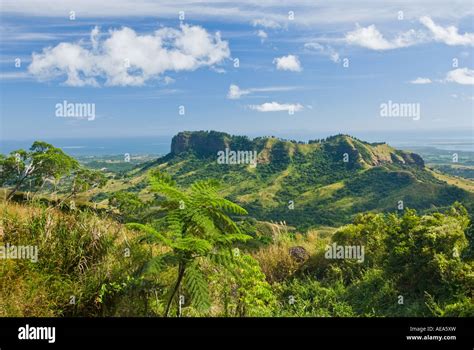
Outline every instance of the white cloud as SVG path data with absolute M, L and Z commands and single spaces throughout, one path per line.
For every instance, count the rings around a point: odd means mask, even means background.
M 33 77 L 26 72 L 0 72 L 0 80 L 17 80 L 30 79 Z
M 133 17 L 166 18 L 177 20 L 178 8 L 182 8 L 186 13 L 186 17 L 195 20 L 206 20 L 210 18 L 218 18 L 225 22 L 231 21 L 245 23 L 249 23 L 256 19 L 272 26 L 278 25 L 283 26 L 288 22 L 288 17 L 281 0 L 267 0 L 263 1 L 247 0 L 234 1 L 230 0 L 208 0 L 204 1 L 194 0 L 188 1 L 166 0 L 155 1 L 147 0 L 120 0 L 108 1 L 86 0 L 42 0 L 40 7 L 37 0 L 2 0 L 1 4 L 2 13 L 9 15 L 57 17 L 65 19 L 71 10 L 75 10 L 78 18 L 110 18 L 125 17 L 129 19 Z M 296 16 L 292 24 L 305 26 L 316 26 L 322 24 L 350 24 L 355 22 L 368 23 L 385 23 L 395 20 L 396 13 L 399 9 L 403 9 L 405 14 L 405 20 L 412 20 L 428 14 L 433 18 L 447 19 L 454 20 L 473 15 L 474 11 L 471 0 L 399 0 L 390 2 L 378 0 L 365 0 L 362 8 L 360 3 L 356 1 L 340 0 L 322 1 L 294 0 L 291 4 L 291 10 L 295 11 Z
M 340 61 L 340 56 L 338 52 L 334 50 L 331 46 L 324 46 L 316 42 L 308 42 L 310 43 L 305 43 L 304 46 L 306 49 L 313 50 L 317 51 L 323 55 L 328 56 L 332 62 L 333 61 L 335 63 L 339 63 Z
M 224 74 L 228 72 L 224 69 L 224 68 L 216 66 L 211 66 L 210 69 L 215 72 L 219 74 Z
M 298 72 L 302 70 L 302 69 L 298 56 L 292 55 L 286 55 L 288 56 L 284 56 L 277 58 L 274 59 L 273 62 L 278 70 L 285 70 Z
M 474 85 L 474 70 L 473 70 L 466 68 L 457 68 L 459 69 L 455 69 L 448 72 L 445 80 L 448 82 L 452 82 L 464 85 Z
M 367 27 L 360 27 L 358 24 L 356 29 L 347 33 L 345 37 L 347 44 L 356 45 L 374 50 L 387 50 L 411 46 L 424 40 L 423 34 L 412 29 L 406 32 L 400 34 L 391 40 L 387 40 L 377 29 L 374 24 Z
M 232 99 L 238 99 L 242 96 L 250 94 L 256 92 L 269 92 L 290 91 L 295 90 L 299 88 L 298 86 L 275 86 L 255 88 L 242 89 L 238 86 L 234 84 L 231 84 L 228 91 L 227 98 Z
M 429 84 L 433 82 L 430 80 L 432 79 L 419 77 L 409 82 L 412 84 Z
M 250 90 L 244 90 L 240 89 L 237 85 L 233 84 L 229 86 L 229 93 L 228 91 L 227 97 L 230 99 L 238 99 L 243 95 L 249 94 L 250 92 Z
M 157 30 L 152 35 L 139 35 L 133 29 L 126 27 L 116 30 L 110 30 L 107 39 L 99 41 L 100 31 L 96 26 L 91 32 L 91 39 L 92 49 L 88 49 L 88 44 L 81 41 L 74 43 L 63 42 L 54 47 L 45 47 L 41 53 L 33 53 L 31 63 L 28 68 L 29 72 L 40 80 L 48 80 L 66 76 L 66 85 L 75 86 L 98 86 L 103 79 L 106 85 L 115 86 L 136 86 L 145 84 L 149 80 L 158 78 L 167 71 L 191 71 L 204 66 L 212 66 L 230 57 L 230 51 L 227 42 L 222 40 L 219 31 L 213 35 L 200 26 L 181 25 L 179 29 L 165 27 Z
M 164 84 L 167 85 L 171 84 L 175 82 L 175 79 L 172 78 L 168 76 L 165 76 L 163 79 Z
M 270 19 L 266 18 L 262 18 L 260 19 L 256 19 L 252 21 L 252 25 L 255 27 L 260 27 L 272 29 L 277 29 L 281 28 L 281 26 L 277 21 Z
M 96 50 L 98 49 L 99 40 L 100 32 L 100 28 L 97 26 L 95 26 L 91 32 L 90 37 L 90 39 L 93 49 Z
M 300 111 L 304 108 L 303 105 L 299 104 L 300 103 L 295 104 L 291 104 L 285 103 L 282 104 L 277 102 L 268 102 L 258 105 L 249 105 L 248 107 L 253 110 L 255 110 L 261 112 L 275 112 L 280 111 L 295 112 Z
M 463 101 L 474 101 L 474 97 L 473 95 L 469 95 L 461 94 L 462 95 L 455 94 L 451 94 L 450 96 L 455 99 L 459 99 Z
M 435 40 L 452 46 L 457 45 L 470 46 L 474 46 L 474 33 L 469 33 L 459 34 L 458 30 L 459 29 L 453 26 L 443 27 L 434 23 L 434 22 L 431 18 L 427 16 L 420 17 L 420 22 L 430 30 Z
M 467 68 L 458 68 L 447 72 L 445 79 L 440 79 L 434 80 L 439 83 L 450 82 L 457 83 L 463 85 L 474 85 L 474 70 Z M 412 84 L 430 84 L 433 82 L 432 79 L 419 77 L 409 82 Z M 455 94 L 450 95 L 454 98 L 459 97 Z
M 258 30 L 257 33 L 257 35 L 261 40 L 263 42 L 268 38 L 268 34 L 264 31 L 262 30 Z

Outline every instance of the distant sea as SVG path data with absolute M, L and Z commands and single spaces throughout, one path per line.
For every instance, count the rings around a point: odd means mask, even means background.
M 75 157 L 114 155 L 121 155 L 127 153 L 134 155 L 163 155 L 169 153 L 172 135 L 168 136 L 117 138 L 108 138 L 46 139 L 42 139 L 62 149 L 67 153 Z M 426 147 L 432 147 L 443 150 L 474 152 L 473 133 L 469 130 L 454 133 L 438 132 L 416 133 L 386 132 L 352 132 L 351 135 L 368 142 L 385 142 L 396 148 L 403 149 Z M 337 133 L 307 133 L 295 132 L 293 133 L 282 134 L 277 133 L 249 135 L 249 137 L 264 136 L 275 136 L 291 140 L 307 141 L 311 139 L 324 138 Z M 5 154 L 20 148 L 28 149 L 34 140 L 0 140 L 0 153 Z
M 156 137 L 111 138 L 67 139 L 42 139 L 42 140 L 62 149 L 72 156 L 92 156 L 121 155 L 128 153 L 131 155 L 163 155 L 170 152 L 171 140 L 172 136 L 158 136 Z M 4 154 L 20 148 L 27 149 L 31 146 L 34 140 L 2 140 L 0 143 L 0 153 Z

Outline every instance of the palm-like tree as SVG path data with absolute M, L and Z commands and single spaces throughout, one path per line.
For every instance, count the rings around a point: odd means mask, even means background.
M 157 270 L 171 266 L 177 267 L 177 278 L 168 295 L 164 316 L 168 316 L 171 306 L 177 295 L 177 291 L 183 283 L 191 298 L 193 304 L 197 309 L 204 310 L 210 307 L 210 301 L 207 282 L 201 267 L 204 262 L 221 266 L 233 271 L 237 263 L 233 258 L 232 248 L 234 243 L 248 240 L 252 237 L 244 234 L 228 215 L 247 215 L 246 210 L 221 196 L 218 191 L 218 184 L 215 180 L 198 181 L 191 185 L 189 191 L 183 191 L 177 188 L 175 182 L 167 175 L 154 171 L 149 178 L 152 190 L 165 197 L 160 206 L 166 211 L 166 228 L 163 232 L 159 232 L 150 225 L 135 224 L 128 224 L 129 227 L 143 231 L 148 241 L 155 242 L 170 248 L 169 252 L 152 258 L 147 264 L 146 271 Z

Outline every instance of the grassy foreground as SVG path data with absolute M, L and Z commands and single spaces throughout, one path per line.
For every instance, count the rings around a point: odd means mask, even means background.
M 170 315 L 197 316 L 474 316 L 473 291 L 472 229 L 466 212 L 462 206 L 454 205 L 448 212 L 419 216 L 409 209 L 402 215 L 370 213 L 359 215 L 352 224 L 336 229 L 315 229 L 305 233 L 298 233 L 283 224 L 258 222 L 246 243 L 236 244 L 232 255 L 233 270 L 204 260 L 198 260 L 201 274 L 194 283 L 183 285 L 179 291 L 180 300 L 171 304 Z M 162 316 L 177 273 L 177 267 L 156 264 L 156 257 L 171 256 L 173 249 L 165 244 L 150 242 L 138 231 L 89 210 L 65 212 L 34 203 L 24 204 L 1 202 L 0 207 L 0 245 L 37 246 L 39 254 L 37 263 L 27 259 L 0 259 L 0 316 Z M 346 259 L 327 259 L 326 247 L 334 242 L 344 245 L 365 245 L 365 258 L 363 262 Z

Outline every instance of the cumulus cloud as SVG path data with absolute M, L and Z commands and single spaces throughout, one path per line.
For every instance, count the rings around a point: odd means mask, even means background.
M 299 103 L 293 104 L 273 102 L 268 102 L 258 105 L 249 105 L 248 107 L 253 110 L 255 110 L 261 112 L 276 112 L 281 111 L 294 112 L 301 111 L 304 107 L 300 104 Z
M 324 46 L 316 42 L 311 42 L 303 44 L 305 45 L 303 46 L 307 49 L 316 51 L 323 55 L 328 56 L 332 62 L 333 61 L 335 63 L 339 63 L 340 61 L 340 56 L 338 52 L 334 50 L 331 46 Z
M 449 71 L 446 76 L 445 81 L 450 82 L 452 82 L 464 85 L 474 85 L 474 70 L 473 70 L 466 68 L 460 68 Z
M 400 34 L 390 40 L 386 39 L 377 29 L 374 24 L 367 27 L 360 27 L 358 24 L 356 29 L 347 33 L 345 39 L 348 44 L 356 45 L 374 50 L 387 50 L 406 47 L 414 45 L 422 41 L 424 38 L 423 34 L 412 29 L 406 32 Z
M 435 24 L 431 18 L 427 16 L 420 17 L 420 22 L 429 29 L 433 36 L 434 40 L 453 46 L 457 45 L 470 46 L 474 46 L 474 33 L 469 33 L 459 34 L 457 27 L 451 26 L 445 27 Z
M 298 72 L 302 70 L 302 69 L 298 56 L 292 55 L 286 55 L 288 56 L 284 56 L 277 58 L 274 59 L 273 62 L 278 70 L 284 70 Z
M 409 82 L 412 84 L 429 84 L 433 82 L 430 80 L 432 79 L 419 77 Z
M 203 27 L 183 24 L 179 29 L 165 27 L 157 30 L 151 35 L 138 35 L 133 29 L 126 27 L 116 30 L 110 30 L 105 40 L 99 41 L 101 35 L 98 26 L 93 29 L 90 36 L 90 45 L 82 41 L 74 43 L 63 42 L 54 47 L 45 47 L 41 53 L 33 53 L 31 63 L 28 68 L 29 72 L 40 80 L 48 80 L 62 77 L 66 77 L 65 85 L 82 86 L 88 85 L 97 86 L 103 81 L 107 86 L 137 86 L 145 84 L 149 80 L 158 78 L 167 71 L 192 71 L 204 66 L 213 66 L 230 57 L 230 50 L 227 42 L 222 40 L 219 32 L 210 35 Z

